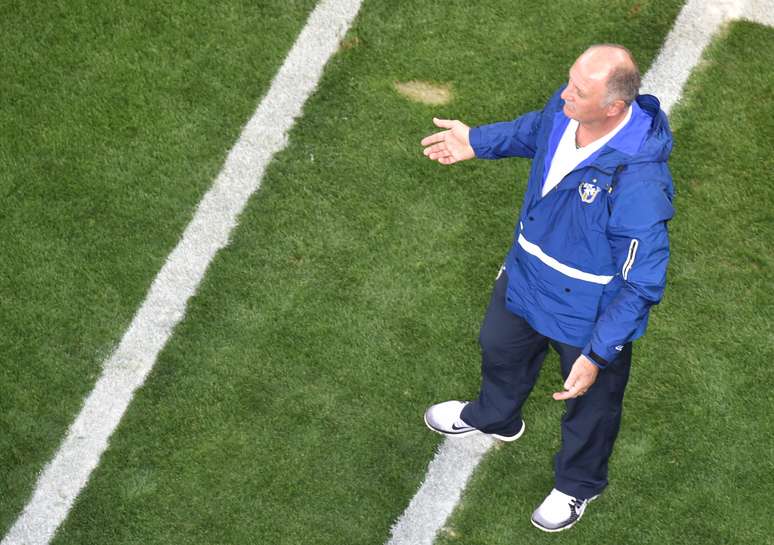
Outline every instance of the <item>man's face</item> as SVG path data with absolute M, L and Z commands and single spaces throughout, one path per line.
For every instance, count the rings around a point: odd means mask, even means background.
M 608 115 L 609 106 L 604 106 L 606 95 L 606 80 L 608 69 L 592 59 L 583 54 L 570 69 L 568 84 L 560 96 L 566 102 L 563 108 L 565 115 L 582 123 L 605 121 Z

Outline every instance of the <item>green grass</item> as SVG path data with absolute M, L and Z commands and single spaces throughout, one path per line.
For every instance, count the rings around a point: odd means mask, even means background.
M 169 2 L 98 3 L 94 2 L 4 2 L 0 8 L 0 102 L 0 355 L 0 535 L 4 534 L 30 494 L 37 473 L 53 453 L 93 383 L 101 363 L 121 337 L 151 283 L 222 164 L 225 157 L 292 44 L 314 2 L 307 0 L 253 3 Z
M 508 9 L 493 1 L 484 3 L 452 2 L 444 5 L 366 2 L 345 49 L 331 62 L 320 88 L 292 133 L 290 145 L 269 169 L 262 191 L 251 201 L 229 248 L 219 255 L 182 323 L 129 410 L 99 468 L 56 539 L 63 543 L 381 543 L 417 488 L 440 438 L 425 430 L 420 416 L 428 403 L 456 396 L 472 396 L 478 387 L 477 329 L 493 278 L 507 248 L 528 163 L 478 163 L 447 170 L 422 159 L 417 141 L 431 129 L 431 115 L 459 117 L 473 123 L 507 117 L 538 106 L 563 79 L 571 62 L 589 41 L 626 41 L 647 68 L 679 8 L 679 2 L 588 2 L 583 11 L 567 1 L 534 9 L 534 3 L 515 3 Z M 417 78 L 452 83 L 457 99 L 444 109 L 433 109 L 405 101 L 392 88 L 393 81 Z
M 636 348 L 623 425 L 611 466 L 611 487 L 589 509 L 583 521 L 566 534 L 548 536 L 532 529 L 528 516 L 552 486 L 551 454 L 558 448 L 560 407 L 548 398 L 558 384 L 557 361 L 550 361 L 526 409 L 529 431 L 516 445 L 502 446 L 480 468 L 440 544 L 571 543 L 575 544 L 666 543 L 758 544 L 774 542 L 774 527 L 771 516 L 771 476 L 774 472 L 774 398 L 769 387 L 774 347 L 772 332 L 773 302 L 774 183 L 771 178 L 774 139 L 771 66 L 774 61 L 774 30 L 749 23 L 736 23 L 707 52 L 702 66 L 690 79 L 684 101 L 676 107 L 672 120 L 676 145 L 670 164 L 677 186 L 676 217 L 671 225 L 672 257 L 666 298 L 653 314 L 649 332 Z

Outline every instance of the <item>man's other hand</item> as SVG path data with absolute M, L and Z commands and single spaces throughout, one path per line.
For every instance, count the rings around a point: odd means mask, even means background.
M 599 368 L 583 355 L 580 355 L 573 364 L 569 375 L 564 384 L 565 391 L 561 392 L 557 392 L 553 394 L 553 399 L 558 400 L 566 400 L 584 395 L 589 388 L 594 384 L 599 372 Z
M 422 153 L 430 159 L 446 165 L 474 158 L 475 153 L 469 142 L 469 126 L 457 120 L 449 120 L 433 118 L 434 124 L 438 127 L 448 129 L 428 136 L 421 140 L 421 145 L 426 147 Z

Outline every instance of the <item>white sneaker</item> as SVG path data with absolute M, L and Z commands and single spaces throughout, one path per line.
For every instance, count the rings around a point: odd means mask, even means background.
M 555 489 L 554 488 L 532 515 L 531 520 L 532 524 L 543 531 L 550 532 L 558 532 L 569 528 L 575 524 L 582 516 L 589 502 L 599 497 L 599 495 L 583 500 L 570 496 Z
M 459 437 L 476 433 L 484 433 L 476 428 L 467 424 L 460 416 L 463 409 L 469 402 L 465 402 L 452 400 L 430 406 L 426 411 L 424 415 L 424 421 L 428 428 L 438 433 L 452 437 Z M 497 434 L 488 434 L 497 439 L 508 442 L 517 440 L 525 432 L 525 425 L 523 421 L 521 428 L 515 435 L 508 436 Z

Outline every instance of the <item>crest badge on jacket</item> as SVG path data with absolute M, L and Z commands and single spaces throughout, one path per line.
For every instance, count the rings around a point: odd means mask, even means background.
M 600 187 L 592 183 L 586 182 L 581 182 L 578 188 L 581 200 L 585 203 L 589 204 L 593 202 L 598 194 L 600 193 L 601 189 Z

